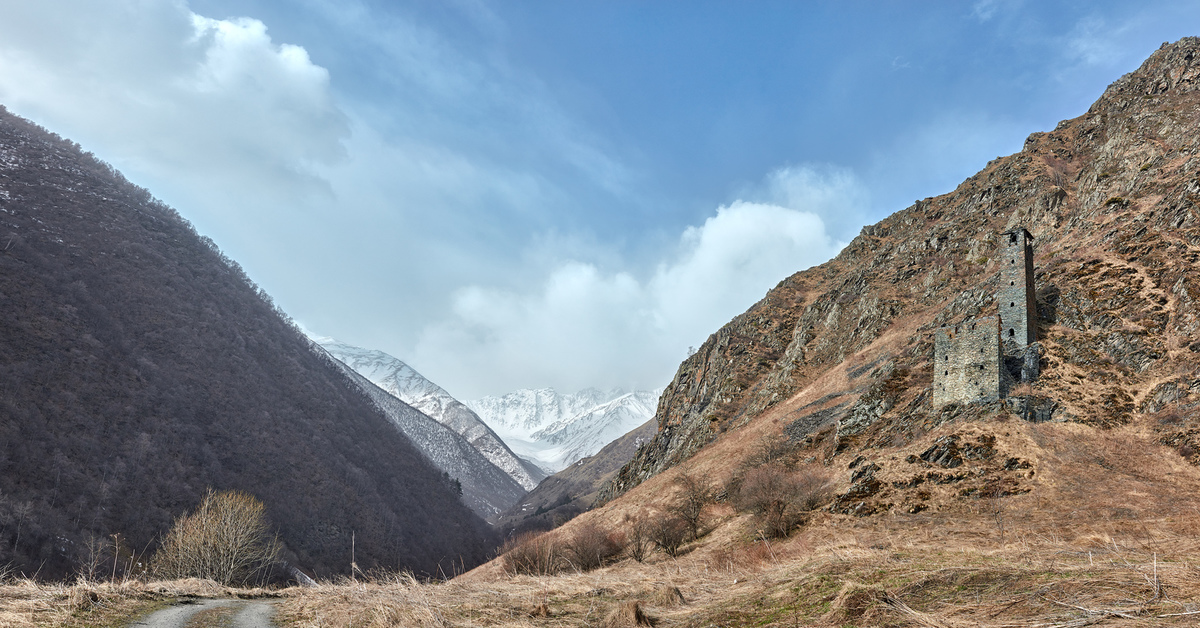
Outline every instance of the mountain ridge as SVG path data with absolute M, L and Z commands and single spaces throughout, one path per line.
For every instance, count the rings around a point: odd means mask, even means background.
M 820 440 L 824 428 L 839 451 L 897 439 L 902 442 L 953 418 L 955 410 L 937 411 L 929 406 L 931 335 L 937 327 L 990 313 L 995 306 L 997 234 L 1024 226 L 1034 235 L 1039 339 L 1045 352 L 1041 379 L 1026 393 L 1005 402 L 1047 404 L 1054 418 L 1101 425 L 1125 425 L 1137 412 L 1158 411 L 1192 398 L 1193 381 L 1186 363 L 1198 328 L 1191 265 L 1198 256 L 1197 206 L 1200 176 L 1195 160 L 1200 39 L 1186 38 L 1158 49 L 1139 69 L 1116 80 L 1083 115 L 1029 136 L 1021 152 L 997 159 L 949 193 L 920 201 L 863 230 L 834 260 L 788 277 L 756 304 L 709 337 L 697 353 L 684 361 L 658 407 L 656 435 L 600 494 L 601 504 L 687 459 L 712 442 L 817 385 L 825 392 L 786 414 L 797 440 Z M 1188 430 L 1163 427 L 1166 441 L 1196 442 Z M 1082 386 L 1082 373 L 1095 373 L 1101 385 Z
M 89 539 L 120 537 L 125 551 L 149 549 L 176 517 L 195 507 L 207 488 L 244 490 L 261 499 L 288 552 L 288 561 L 323 577 L 349 572 L 348 550 L 354 541 L 361 568 L 406 568 L 430 574 L 485 560 L 496 538 L 486 524 L 462 504 L 447 481 L 331 362 L 311 350 L 308 341 L 238 266 L 176 213 L 80 147 L 0 108 L 0 312 L 0 545 L 0 564 L 51 578 L 67 576 L 88 555 Z
M 494 465 L 504 471 L 526 491 L 533 489 L 546 475 L 541 469 L 519 457 L 508 446 L 474 411 L 401 360 L 382 351 L 353 346 L 330 338 L 316 338 L 315 342 L 337 359 L 392 396 L 459 434 Z

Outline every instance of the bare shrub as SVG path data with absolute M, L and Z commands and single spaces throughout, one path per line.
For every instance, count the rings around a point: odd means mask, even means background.
M 615 535 L 607 534 L 598 526 L 593 523 L 586 523 L 577 527 L 573 534 L 568 538 L 565 544 L 565 550 L 575 568 L 581 571 L 589 571 L 599 568 L 622 551 L 623 547 Z
M 550 575 L 562 570 L 563 549 L 551 533 L 525 533 L 506 542 L 502 550 L 504 570 L 510 574 L 539 575 Z
M 746 472 L 737 488 L 735 504 L 739 509 L 754 513 L 763 533 L 771 537 L 785 537 L 802 519 L 804 514 L 820 506 L 829 496 L 829 477 L 822 467 L 807 467 L 791 472 L 777 465 L 766 465 Z
M 243 584 L 265 577 L 276 560 L 280 550 L 280 544 L 270 530 L 263 503 L 251 495 L 240 491 L 215 492 L 209 489 L 194 513 L 177 518 L 153 559 L 151 569 L 157 576 L 174 579 L 192 577 L 211 579 L 224 585 Z
M 694 475 L 685 472 L 676 477 L 675 482 L 682 490 L 682 497 L 669 508 L 670 512 L 685 523 L 687 531 L 692 539 L 699 538 L 704 510 L 706 506 L 714 500 L 712 486 Z
M 649 524 L 644 515 L 636 517 L 631 516 L 627 514 L 625 518 L 628 531 L 626 535 L 626 552 L 637 562 L 642 563 L 653 547 Z
M 689 532 L 689 523 L 676 515 L 659 515 L 649 522 L 650 538 L 656 546 L 669 556 L 674 557 L 678 556 L 681 548 Z

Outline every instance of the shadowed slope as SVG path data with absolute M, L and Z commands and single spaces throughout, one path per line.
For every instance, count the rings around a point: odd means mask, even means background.
M 330 360 L 314 353 L 306 340 L 236 266 L 174 212 L 74 145 L 0 109 L 0 561 L 45 576 L 65 575 L 88 552 L 89 540 L 119 534 L 124 553 L 143 551 L 182 512 L 195 506 L 205 488 L 244 490 L 261 498 L 297 565 L 323 574 L 344 573 L 350 568 L 352 536 L 359 566 L 409 567 L 426 573 L 483 560 L 491 545 L 491 531 L 459 501 L 439 471 L 430 465 Z

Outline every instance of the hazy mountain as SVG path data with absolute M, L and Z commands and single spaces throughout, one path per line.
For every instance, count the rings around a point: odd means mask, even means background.
M 295 564 L 324 575 L 348 572 L 352 537 L 359 567 L 409 568 L 431 573 L 483 560 L 494 545 L 492 530 L 460 501 L 452 485 L 328 357 L 320 354 L 238 267 L 170 209 L 77 146 L 0 109 L 0 563 L 47 577 L 69 575 L 91 540 L 119 534 L 124 548 L 151 549 L 175 517 L 196 506 L 206 488 L 244 490 L 261 498 Z
M 594 454 L 607 444 L 632 430 L 653 416 L 661 390 L 628 392 L 618 389 L 603 391 L 591 388 L 571 394 L 562 394 L 548 388 L 519 390 L 503 395 L 464 402 L 495 430 L 513 450 L 551 472 L 560 471 L 581 458 Z
M 505 472 L 527 491 L 533 488 L 547 475 L 540 468 L 516 455 L 471 409 L 400 360 L 382 351 L 366 349 L 342 343 L 330 338 L 314 338 L 316 342 L 332 355 L 378 387 L 459 434 L 493 464 Z
M 518 501 L 527 491 L 510 476 L 491 462 L 460 435 L 382 389 L 344 363 L 337 361 L 348 377 L 363 389 L 376 405 L 411 442 L 451 479 L 460 483 L 463 501 L 478 514 L 486 518 L 495 516 Z

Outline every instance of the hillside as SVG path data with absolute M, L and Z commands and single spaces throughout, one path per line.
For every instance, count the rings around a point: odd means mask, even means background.
M 66 577 L 97 543 L 118 533 L 124 557 L 148 550 L 178 515 L 195 507 L 206 488 L 246 490 L 263 500 L 293 563 L 321 575 L 348 573 L 352 538 L 359 567 L 409 568 L 430 573 L 480 561 L 492 547 L 492 532 L 460 502 L 452 486 L 330 361 L 311 350 L 305 339 L 232 262 L 170 209 L 74 144 L 0 109 L 0 447 L 0 564 L 45 577 Z
M 494 520 L 494 524 L 504 537 L 525 532 L 551 529 L 587 510 L 594 502 L 599 491 L 634 454 L 640 446 L 653 436 L 656 427 L 653 421 L 647 421 L 641 425 L 609 443 L 594 454 L 576 461 L 564 469 L 542 481 L 535 489 L 524 496 Z
M 1200 344 L 1196 263 L 1200 256 L 1198 136 L 1200 113 L 1198 39 L 1188 38 L 1157 51 L 1140 69 L 1116 81 L 1083 116 L 1060 123 L 1053 131 L 1030 134 L 1021 153 L 996 159 L 949 194 L 923 200 L 862 231 L 833 261 L 786 278 L 761 301 L 715 333 L 679 370 L 659 407 L 656 436 L 601 494 L 610 500 L 768 412 L 790 439 L 812 443 L 824 439 L 841 452 L 908 442 L 965 411 L 959 407 L 935 408 L 930 405 L 932 333 L 937 327 L 994 312 L 1000 233 L 1022 227 L 1033 233 L 1043 376 L 1031 389 L 1009 398 L 1006 405 L 1021 413 L 1032 407 L 1041 419 L 1066 420 L 1099 426 L 1120 426 L 1147 414 L 1164 418 L 1156 428 L 1163 442 L 1195 448 L 1196 430 L 1188 411 L 1200 387 L 1193 363 Z
M 566 556 L 597 531 L 626 541 L 625 551 L 596 571 L 542 580 L 513 574 L 512 553 L 456 579 L 460 588 L 494 591 L 478 605 L 497 608 L 539 591 L 550 616 L 561 625 L 581 625 L 636 602 L 661 625 L 964 626 L 1193 625 L 1200 606 L 1195 575 L 1200 477 L 1199 371 L 1200 204 L 1200 39 L 1188 38 L 1161 48 L 1136 71 L 1113 83 L 1085 114 L 1028 137 L 1022 152 L 995 160 L 948 194 L 920 201 L 865 229 L 832 261 L 786 278 L 753 307 L 717 331 L 679 370 L 658 407 L 656 433 L 602 490 L 595 507 L 538 540 L 538 547 L 557 547 Z M 1021 227 L 1032 233 L 1040 378 L 1013 386 L 1000 401 L 932 405 L 934 332 L 997 312 L 1002 235 Z M 743 491 L 752 476 L 777 482 L 804 481 L 819 504 L 774 539 Z M 640 523 L 656 535 L 686 508 L 691 494 L 705 500 L 695 540 L 685 540 L 674 557 L 652 549 L 638 561 L 629 548 Z

